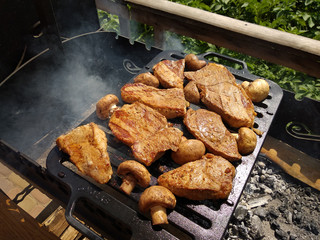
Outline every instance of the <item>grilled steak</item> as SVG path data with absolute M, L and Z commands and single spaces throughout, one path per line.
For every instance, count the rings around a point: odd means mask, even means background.
M 89 123 L 89 124 L 77 127 L 65 135 L 62 135 L 56 139 L 57 146 L 64 152 L 70 156 L 70 161 L 74 163 L 79 170 L 86 175 L 88 175 L 99 183 L 103 184 L 108 182 L 112 175 L 112 168 L 110 164 L 109 156 L 107 150 L 107 139 L 105 133 L 94 123 Z
M 235 78 L 232 74 L 227 68 L 222 65 L 213 63 L 208 63 L 208 65 L 207 65 L 201 69 L 193 72 L 184 72 L 184 76 L 190 81 L 195 81 L 197 85 L 198 89 L 199 88 L 216 84 L 222 82 L 227 82 L 234 83 L 236 82 Z
M 169 60 L 164 60 L 156 64 L 153 68 L 154 75 L 159 81 L 163 88 L 183 88 L 183 86 L 184 74 L 183 76 L 185 65 L 185 61 L 186 60 L 183 59 L 175 61 Z
M 184 74 L 188 80 L 195 81 L 200 93 L 201 100 L 207 107 L 209 109 L 221 115 L 222 118 L 229 126 L 237 128 L 242 127 L 252 127 L 254 123 L 254 119 L 256 115 L 253 103 L 242 88 L 236 83 L 236 79 L 228 69 L 222 65 L 213 63 L 209 63 L 206 67 L 194 72 L 185 72 Z
M 136 101 L 141 102 L 150 107 L 158 111 L 169 119 L 183 116 L 186 112 L 186 102 L 183 89 L 177 88 L 164 89 L 160 89 L 140 83 L 128 83 L 121 88 L 121 96 L 124 101 L 128 103 L 132 103 Z
M 147 166 L 149 166 L 155 161 L 161 157 L 165 151 L 170 149 L 176 152 L 180 143 L 183 132 L 178 129 L 173 127 L 168 128 L 164 128 L 160 130 L 153 135 L 147 138 L 138 141 L 134 143 L 131 147 L 134 157 L 139 161 Z
M 166 117 L 161 114 L 157 111 L 139 102 L 135 102 L 132 104 L 127 104 L 123 105 L 120 109 L 116 110 L 111 117 L 109 122 L 109 126 L 114 135 L 121 141 L 127 145 L 130 146 L 139 140 L 144 139 L 152 135 L 161 129 L 167 127 L 167 121 Z
M 254 121 L 256 114 L 254 110 L 254 106 L 252 102 L 243 89 L 238 85 L 234 83 L 224 82 L 205 87 L 200 93 L 201 100 L 209 110 L 211 110 L 219 114 L 226 123 L 230 126 L 235 128 L 244 127 L 253 127 Z
M 235 175 L 235 168 L 230 162 L 223 158 L 209 153 L 205 155 L 199 160 L 187 163 L 173 170 L 163 174 L 158 177 L 158 184 L 165 187 L 178 196 L 183 197 L 193 200 L 218 199 L 227 199 L 232 189 L 232 182 Z
M 131 147 L 134 158 L 147 166 L 149 166 L 162 155 L 165 151 L 171 149 L 176 151 L 181 140 L 183 133 L 179 129 L 168 126 L 166 117 L 161 114 L 157 111 L 139 102 L 135 102 L 132 104 L 127 104 L 114 112 L 109 121 L 109 126 L 115 136 L 121 141 Z
M 223 157 L 230 161 L 239 160 L 241 156 L 238 151 L 237 143 L 235 138 L 228 130 L 224 125 L 220 116 L 214 112 L 204 109 L 192 110 L 194 109 L 189 109 L 186 114 L 183 121 L 189 131 L 193 136 L 202 141 L 205 145 L 208 151 L 212 153 Z

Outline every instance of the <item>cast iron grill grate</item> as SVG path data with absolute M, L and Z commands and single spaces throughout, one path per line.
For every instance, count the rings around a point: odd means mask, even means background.
M 263 135 L 258 138 L 257 147 L 253 153 L 243 157 L 241 161 L 235 163 L 236 173 L 232 191 L 226 201 L 214 201 L 210 200 L 200 201 L 193 201 L 182 198 L 177 198 L 177 207 L 173 210 L 168 210 L 169 227 L 152 227 L 150 220 L 138 212 L 137 203 L 144 189 L 136 188 L 129 197 L 119 191 L 121 180 L 116 174 L 117 166 L 124 160 L 133 159 L 130 148 L 118 141 L 107 127 L 109 123 L 99 120 L 93 112 L 81 125 L 91 122 L 97 123 L 106 133 L 108 140 L 108 149 L 112 166 L 114 171 L 114 175 L 108 184 L 100 185 L 80 173 L 76 169 L 68 160 L 68 156 L 62 153 L 55 147 L 47 157 L 47 168 L 50 173 L 60 178 L 70 189 L 70 199 L 66 209 L 66 216 L 69 223 L 82 232 L 92 238 L 100 237 L 86 226 L 72 216 L 77 204 L 81 202 L 83 207 L 88 205 L 87 201 L 98 208 L 101 216 L 103 212 L 116 223 L 127 230 L 119 232 L 129 232 L 131 239 L 168 239 L 181 238 L 181 234 L 194 239 L 221 239 L 225 231 L 254 165 L 282 97 L 282 89 L 276 84 L 268 80 L 270 87 L 269 96 L 261 103 L 255 104 L 256 117 L 254 127 L 262 131 Z M 206 53 L 199 56 L 200 60 L 212 56 L 224 59 L 243 66 L 240 70 L 227 67 L 236 78 L 237 82 L 245 81 L 252 81 L 258 77 L 250 74 L 245 63 L 239 60 L 214 53 Z M 148 169 L 152 175 L 151 185 L 157 185 L 157 177 L 161 174 L 178 166 L 170 159 L 169 154 L 165 154 L 162 158 L 151 165 Z M 155 64 L 164 59 L 175 60 L 184 58 L 184 53 L 173 51 L 164 51 L 157 55 L 150 63 L 143 67 L 139 73 L 150 71 Z M 172 120 L 174 126 L 184 131 L 186 136 L 191 136 L 182 125 L 182 120 Z M 191 104 L 191 108 L 196 109 L 200 106 Z M 91 207 L 93 214 L 98 211 Z M 132 77 L 128 82 L 134 82 Z

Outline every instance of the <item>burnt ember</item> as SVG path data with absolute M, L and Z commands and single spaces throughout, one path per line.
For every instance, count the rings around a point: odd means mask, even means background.
M 291 239 L 300 239 L 304 240 L 319 239 L 320 225 L 320 192 L 304 184 L 293 178 L 281 170 L 278 166 L 262 155 L 260 155 L 254 167 L 249 180 L 240 199 L 239 203 L 225 233 L 224 240 L 231 239 Z

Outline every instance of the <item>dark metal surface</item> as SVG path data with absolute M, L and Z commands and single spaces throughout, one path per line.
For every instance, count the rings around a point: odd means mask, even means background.
M 51 0 L 34 0 L 40 20 L 40 23 L 42 26 L 44 33 L 45 37 L 47 40 L 48 47 L 56 52 L 58 49 L 62 50 L 62 43 L 60 34 L 56 20 L 56 18 L 53 7 L 53 4 Z
M 271 128 L 269 134 L 273 137 L 280 140 L 301 151 L 317 159 L 320 159 L 320 141 L 313 139 L 308 135 L 306 140 L 297 135 L 288 133 L 290 130 L 287 126 L 291 123 L 299 124 L 300 126 L 304 126 L 309 129 L 312 134 L 310 135 L 320 135 L 320 102 L 312 99 L 305 98 L 299 101 L 300 100 L 295 99 L 295 94 L 291 92 L 287 91 L 283 91 L 284 95 Z
M 47 51 L 19 71 L 0 87 L 0 138 L 44 167 L 46 151 L 53 145 L 58 136 L 76 126 L 92 112 L 96 102 L 104 95 L 118 91 L 120 87 L 156 55 L 161 51 L 156 49 L 147 50 L 143 44 L 138 43 L 130 44 L 128 39 L 118 37 L 113 33 L 96 33 L 74 39 L 63 44 L 64 52 L 57 52 Z
M 119 190 L 121 180 L 115 173 L 118 166 L 123 160 L 133 159 L 130 149 L 115 138 L 107 126 L 107 121 L 102 121 L 98 119 L 94 112 L 79 125 L 91 122 L 97 123 L 106 133 L 108 140 L 108 151 L 110 155 L 110 160 L 114 170 L 114 174 L 111 180 L 106 185 L 99 185 L 78 173 L 71 171 L 72 167 L 67 167 L 68 157 L 55 147 L 49 154 L 47 160 L 47 168 L 50 173 L 55 176 L 63 176 L 62 180 L 68 185 L 71 190 L 71 196 L 66 211 L 68 221 L 79 230 L 93 238 L 99 238 L 94 233 L 78 222 L 72 215 L 75 205 L 79 198 L 90 200 L 106 212 L 110 214 L 124 225 L 131 223 L 127 226 L 133 239 L 150 239 L 148 234 L 153 235 L 152 239 L 171 239 L 176 237 L 171 228 L 180 229 L 190 237 L 197 239 L 222 239 L 229 221 L 237 204 L 263 143 L 281 100 L 282 96 L 282 91 L 280 87 L 269 80 L 270 94 L 263 102 L 255 105 L 255 110 L 258 114 L 255 122 L 255 126 L 265 133 L 258 140 L 257 146 L 254 152 L 248 156 L 244 156 L 240 162 L 234 163 L 236 167 L 236 174 L 233 189 L 227 201 L 214 201 L 210 200 L 202 201 L 192 201 L 182 198 L 177 198 L 177 205 L 175 209 L 169 212 L 168 219 L 170 223 L 168 228 L 161 229 L 162 233 L 157 235 L 159 232 L 152 229 L 150 220 L 140 215 L 137 209 L 137 203 L 144 189 L 137 189 L 128 197 Z M 151 165 L 148 169 L 152 175 L 152 185 L 156 185 L 158 176 L 164 172 L 177 167 L 177 165 L 170 159 L 169 155 L 165 155 L 160 159 Z M 245 63 L 237 60 L 213 53 L 207 53 L 198 57 L 202 58 L 206 58 L 210 55 L 222 58 L 241 64 L 243 68 L 240 70 L 229 68 L 236 78 L 238 82 L 245 80 L 252 81 L 258 77 L 250 74 Z M 137 74 L 151 70 L 154 65 L 160 61 L 165 59 L 174 60 L 184 58 L 185 54 L 180 52 L 170 51 L 165 51 L 160 53 L 141 69 Z M 187 137 L 189 134 L 184 127 L 181 119 L 172 120 L 175 127 L 182 129 Z M 111 195 L 110 188 L 116 190 L 118 194 Z M 120 88 L 114 90 L 114 94 L 119 95 Z M 133 81 L 134 76 L 127 79 L 130 83 Z M 199 108 L 199 106 L 191 105 L 191 108 Z M 121 214 L 119 211 L 123 205 Z

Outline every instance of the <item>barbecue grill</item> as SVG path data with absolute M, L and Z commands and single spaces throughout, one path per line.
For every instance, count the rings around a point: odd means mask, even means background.
M 143 72 L 152 71 L 152 66 L 163 59 L 176 60 L 184 58 L 185 53 L 177 51 L 164 51 L 155 48 L 147 49 L 144 44 L 138 43 L 131 44 L 128 40 L 113 33 L 95 32 L 61 43 L 61 48 L 48 50 L 27 65 L 0 86 L 0 140 L 0 157 L 8 164 L 60 201 L 66 206 L 66 217 L 69 223 L 89 238 L 98 239 L 104 237 L 122 239 L 221 239 L 236 206 L 281 102 L 283 91 L 278 85 L 268 80 L 270 87 L 270 94 L 263 102 L 255 105 L 257 115 L 254 126 L 264 132 L 258 140 L 257 146 L 254 152 L 235 164 L 236 174 L 232 191 L 227 201 L 192 201 L 177 197 L 176 209 L 168 211 L 169 226 L 153 227 L 149 218 L 139 213 L 137 205 L 142 189 L 136 188 L 129 197 L 119 191 L 120 179 L 114 174 L 108 184 L 101 185 L 80 174 L 68 160 L 68 156 L 59 151 L 55 144 L 55 138 L 78 126 L 92 121 L 98 124 L 106 133 L 108 140 L 108 150 L 114 173 L 121 162 L 132 158 L 129 148 L 115 139 L 107 126 L 107 122 L 98 119 L 95 114 L 95 104 L 104 94 L 113 93 L 120 98 L 120 89 L 126 82 L 132 82 L 136 75 Z M 241 68 L 237 69 L 227 66 L 238 82 L 251 81 L 259 77 L 250 73 L 245 62 L 215 53 L 206 53 L 198 56 L 201 60 L 214 57 L 238 64 Z M 156 178 L 163 172 L 178 167 L 170 160 L 168 155 L 164 155 L 148 169 L 152 174 L 152 185 L 156 185 Z M 174 120 L 174 125 L 183 129 L 181 121 Z M 190 105 L 194 110 L 200 106 Z M 282 130 L 272 130 L 277 134 Z
M 49 53 L 42 56 L 34 62 L 30 69 L 26 68 L 12 79 L 2 86 L 1 101 L 8 104 L 2 106 L 1 112 L 7 112 L 2 117 L 2 123 L 8 123 L 1 126 L 2 138 L 13 145 L 17 142 L 16 147 L 39 163 L 51 177 L 57 180 L 69 199 L 66 203 L 66 217 L 70 224 L 92 238 L 99 238 L 96 234 L 74 216 L 82 207 L 77 206 L 81 204 L 90 209 L 92 222 L 96 223 L 96 216 L 114 219 L 107 225 L 112 225 L 114 230 L 132 239 L 151 238 L 162 238 L 169 239 L 184 236 L 197 239 L 221 239 L 235 208 L 277 109 L 280 103 L 282 92 L 281 88 L 274 83 L 269 81 L 271 91 L 268 97 L 262 104 L 256 105 L 257 116 L 255 126 L 265 133 L 259 138 L 257 146 L 254 152 L 248 156 L 243 157 L 236 167 L 236 175 L 233 189 L 227 201 L 188 201 L 179 197 L 177 207 L 167 215 L 171 225 L 158 230 L 152 227 L 149 219 L 138 212 L 137 203 L 142 192 L 140 188 L 133 192 L 130 197 L 124 196 L 119 190 L 120 179 L 115 174 L 109 184 L 99 185 L 78 173 L 68 161 L 68 157 L 61 153 L 54 144 L 56 137 L 75 127 L 92 121 L 98 124 L 107 134 L 110 159 L 115 172 L 118 165 L 123 161 L 132 158 L 129 147 L 118 142 L 107 127 L 107 123 L 98 119 L 94 111 L 94 105 L 98 99 L 108 93 L 113 93 L 120 97 L 120 89 L 126 82 L 131 82 L 137 74 L 151 70 L 153 65 L 164 59 L 173 60 L 184 58 L 185 53 L 174 51 L 146 50 L 142 44 L 136 43 L 132 45 L 124 38 L 116 38 L 115 34 L 109 33 L 97 33 L 78 39 L 76 43 L 70 41 L 63 45 L 64 51 L 64 64 L 60 64 L 62 55 Z M 228 67 L 239 82 L 246 80 L 251 81 L 258 77 L 250 74 L 244 62 L 214 53 L 206 53 L 198 57 L 204 59 L 210 56 L 222 58 L 241 65 L 243 69 L 239 70 Z M 150 167 L 149 171 L 153 174 L 152 185 L 156 184 L 156 179 L 162 172 L 176 167 L 166 154 Z M 74 66 L 82 60 L 74 54 L 74 49 L 79 49 L 84 51 L 90 65 L 86 74 Z M 88 38 L 95 42 L 100 42 L 102 47 L 84 50 L 88 45 Z M 98 61 L 93 60 L 92 52 L 106 52 Z M 38 121 L 36 125 L 26 126 L 36 114 Z M 181 121 L 175 119 L 174 123 L 176 127 L 183 128 Z M 28 133 L 30 127 L 38 127 L 32 135 Z M 19 142 L 17 139 L 28 135 L 28 140 Z M 21 88 L 27 74 L 29 82 Z M 76 100 L 78 95 L 84 95 L 85 99 Z M 53 71 L 53 76 L 47 75 L 48 71 Z M 69 67 L 65 68 L 65 64 L 72 67 L 71 74 Z M 15 97 L 13 93 L 18 94 L 19 98 Z M 83 75 L 87 78 L 83 83 Z M 78 82 L 71 86 L 72 81 Z M 191 105 L 195 110 L 198 106 Z M 40 94 L 37 89 L 41 89 Z

